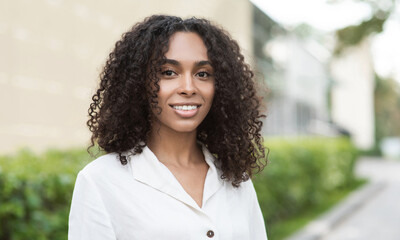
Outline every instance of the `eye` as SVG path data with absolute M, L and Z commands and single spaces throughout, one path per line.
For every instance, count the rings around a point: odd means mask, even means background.
M 201 78 L 206 78 L 211 76 L 211 74 L 207 72 L 203 71 L 196 74 L 197 75 Z
M 170 70 L 166 70 L 161 72 L 162 75 L 170 77 L 176 75 L 176 73 L 174 71 Z

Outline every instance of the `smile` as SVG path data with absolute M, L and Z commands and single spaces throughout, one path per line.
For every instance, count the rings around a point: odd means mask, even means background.
M 196 109 L 200 107 L 200 104 L 199 106 L 197 105 L 182 105 L 178 106 L 176 105 L 172 105 L 171 107 L 177 110 L 178 110 L 188 111 Z
M 180 117 L 185 118 L 190 118 L 195 116 L 198 112 L 201 105 L 192 104 L 189 104 L 185 105 L 170 105 L 170 107 L 174 109 L 175 113 Z

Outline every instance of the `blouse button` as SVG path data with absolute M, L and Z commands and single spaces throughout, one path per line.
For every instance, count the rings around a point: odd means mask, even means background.
M 210 230 L 207 232 L 207 236 L 210 238 L 212 238 L 214 236 L 214 232 L 211 230 Z

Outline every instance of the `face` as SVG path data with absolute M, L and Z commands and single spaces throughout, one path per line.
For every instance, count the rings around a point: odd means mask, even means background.
M 157 109 L 153 109 L 154 118 L 153 123 L 153 127 L 158 128 L 163 128 L 177 132 L 194 132 L 207 115 L 211 107 L 215 89 L 214 84 L 213 69 L 209 61 L 207 54 L 207 49 L 202 40 L 196 33 L 178 32 L 171 36 L 168 51 L 165 55 L 166 61 L 159 74 L 160 81 L 159 82 L 160 89 L 158 93 L 158 105 L 162 110 L 160 114 Z

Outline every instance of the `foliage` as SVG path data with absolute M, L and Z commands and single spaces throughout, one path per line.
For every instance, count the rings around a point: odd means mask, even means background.
M 335 50 L 335 54 L 340 54 L 345 47 L 349 46 L 353 46 L 359 44 L 362 40 L 368 36 L 373 33 L 378 33 L 382 32 L 383 28 L 383 24 L 385 23 L 387 16 L 383 18 L 379 18 L 375 16 L 365 21 L 358 25 L 354 26 L 349 26 L 339 30 L 336 33 L 338 40 Z
M 34 239 L 40 240 L 55 239 L 60 240 L 67 239 L 68 217 L 73 188 L 77 172 L 91 160 L 90 155 L 84 150 L 75 150 L 61 151 L 51 150 L 39 155 L 24 149 L 14 155 L 0 157 L 0 240 L 11 240 Z M 308 207 L 312 207 L 321 201 L 326 194 L 352 182 L 352 169 L 356 156 L 356 152 L 347 139 L 315 139 L 305 138 L 291 141 L 279 140 L 268 140 L 266 144 L 270 150 L 270 163 L 263 172 L 253 180 L 258 193 L 259 201 L 268 225 L 289 217 Z
M 5 240 L 17 240 L 34 239 L 38 240 L 53 239 L 67 239 L 68 217 L 72 191 L 78 169 L 80 169 L 90 161 L 87 151 L 79 150 L 62 151 L 50 150 L 39 156 L 24 148 L 12 156 L 6 156 L 0 157 L 0 239 Z
M 375 76 L 375 91 L 374 106 L 375 110 L 376 132 L 375 132 L 377 143 L 384 137 L 396 136 L 400 136 L 400 85 L 394 80 L 390 78 L 384 79 L 378 76 Z
M 378 0 L 380 1 L 372 0 L 358 0 L 369 4 L 373 12 L 371 18 L 360 23 L 361 24 L 346 27 L 337 31 L 336 34 L 337 40 L 335 48 L 335 54 L 339 55 L 345 48 L 359 44 L 364 39 L 375 33 L 379 33 L 382 32 L 385 23 L 392 13 L 394 9 L 395 5 L 395 0 Z
M 337 139 L 331 138 L 298 138 L 300 139 L 282 140 L 268 140 L 266 143 L 270 150 L 269 158 L 270 162 L 266 169 L 254 179 L 254 184 L 257 191 L 260 205 L 263 211 L 267 227 L 285 219 L 289 218 L 303 211 L 307 208 L 311 208 L 321 203 L 324 197 L 328 194 L 352 184 L 354 180 L 353 173 L 353 169 L 357 155 L 357 151 L 353 146 L 348 139 L 342 138 Z

